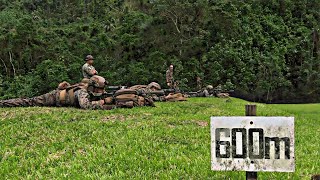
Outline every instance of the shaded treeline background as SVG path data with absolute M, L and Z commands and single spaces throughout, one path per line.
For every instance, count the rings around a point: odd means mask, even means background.
M 0 0 L 0 34 L 1 98 L 9 98 L 21 96 L 34 96 L 54 89 L 58 83 L 64 80 L 74 83 L 81 79 L 80 71 L 85 55 L 90 54 L 95 56 L 95 67 L 111 84 L 120 85 L 145 84 L 154 80 L 164 85 L 166 68 L 172 62 L 175 66 L 176 79 L 180 80 L 181 88 L 191 90 L 196 88 L 196 77 L 201 77 L 203 85 L 211 84 L 215 86 L 221 84 L 236 90 L 236 95 L 258 101 L 275 102 L 296 102 L 300 101 L 311 102 L 319 102 L 320 84 L 320 0 L 251 0 L 245 1 L 229 0 L 80 0 Z

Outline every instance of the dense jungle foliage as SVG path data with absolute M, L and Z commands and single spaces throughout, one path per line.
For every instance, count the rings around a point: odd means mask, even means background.
M 94 55 L 96 69 L 114 85 L 145 84 L 154 80 L 165 86 L 165 71 L 170 63 L 175 64 L 175 78 L 179 80 L 182 89 L 191 90 L 196 88 L 196 78 L 200 76 L 203 85 L 211 84 L 215 86 L 221 84 L 236 90 L 235 95 L 256 101 L 277 102 L 319 101 L 320 85 L 320 0 L 250 0 L 246 1 L 228 0 L 87 0 L 78 1 L 68 0 L 0 0 L 0 34 L 1 98 L 5 99 L 20 96 L 33 96 L 55 89 L 58 83 L 65 80 L 74 83 L 80 81 L 81 77 L 80 71 L 85 55 L 90 54 Z

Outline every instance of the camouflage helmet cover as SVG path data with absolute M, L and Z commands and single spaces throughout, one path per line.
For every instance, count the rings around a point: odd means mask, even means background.
M 95 88 L 104 89 L 104 88 L 107 83 L 107 82 L 103 77 L 96 75 L 95 75 L 91 77 L 88 84 L 88 90 L 89 94 L 90 94 L 96 97 L 102 96 L 103 93 L 98 93 L 94 92 L 94 90 Z
M 207 87 L 205 88 L 209 89 L 213 89 L 213 86 L 211 85 L 207 85 Z
M 152 82 L 146 87 L 150 89 L 150 88 L 154 88 L 158 90 L 161 90 L 161 86 L 159 84 L 155 82 Z
M 92 86 L 96 88 L 104 88 L 107 83 L 107 80 L 106 82 L 105 78 L 102 77 L 97 75 L 95 75 L 91 77 L 89 81 L 89 86 Z
M 85 59 L 85 61 L 92 60 L 94 59 L 92 55 L 87 55 Z

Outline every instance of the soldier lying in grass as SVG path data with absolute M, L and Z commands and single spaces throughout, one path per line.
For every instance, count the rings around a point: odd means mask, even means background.
M 139 92 L 137 93 L 143 94 L 151 98 L 152 98 L 153 101 L 185 101 L 187 100 L 185 96 L 183 94 L 179 93 L 169 93 L 167 96 L 166 94 L 159 84 L 155 82 L 151 82 L 150 84 L 146 85 L 136 85 L 129 88 L 130 89 L 136 90 Z
M 17 107 L 40 106 L 63 107 L 75 107 L 85 109 L 112 109 L 118 107 L 130 107 L 144 105 L 154 106 L 153 101 L 145 97 L 141 97 L 136 92 L 135 96 L 138 101 L 139 98 L 139 102 L 123 101 L 120 100 L 115 102 L 115 104 L 110 104 L 106 103 L 104 96 L 105 91 L 104 88 L 107 83 L 105 79 L 100 76 L 95 75 L 90 78 L 88 83 L 82 83 L 76 84 L 71 86 L 70 84 L 66 82 L 60 83 L 57 89 L 45 94 L 36 97 L 28 98 L 21 98 L 5 100 L 0 100 L 0 107 Z M 122 94 L 119 91 L 118 94 Z

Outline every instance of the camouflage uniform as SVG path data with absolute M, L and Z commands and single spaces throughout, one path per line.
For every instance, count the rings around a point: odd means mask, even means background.
M 137 90 L 138 94 L 142 95 L 142 96 L 150 98 L 154 101 L 165 101 L 165 94 L 163 90 L 161 90 L 161 86 L 158 83 L 154 82 L 149 83 L 151 84 L 145 85 L 136 85 L 129 88 L 130 89 L 132 89 Z
M 200 90 L 193 94 L 190 94 L 190 97 L 206 97 L 215 96 L 215 92 L 212 86 L 211 85 L 207 86 L 207 87 Z
M 192 97 L 208 97 L 213 96 L 221 98 L 228 98 L 230 97 L 229 93 L 222 93 L 222 87 L 223 86 L 219 85 L 215 88 L 212 87 L 214 86 L 208 85 L 207 87 L 202 89 L 203 90 L 198 91 L 195 93 L 190 93 L 189 96 Z
M 60 95 L 62 90 L 57 89 L 46 94 L 35 97 L 29 98 L 21 98 L 5 100 L 1 100 L 0 103 L 0 107 L 18 107 L 39 106 L 60 107 L 66 106 L 70 106 L 85 109 L 105 109 L 105 108 L 102 104 L 101 106 L 99 101 L 92 101 L 90 100 L 90 96 L 87 91 L 88 90 L 84 89 L 80 88 L 74 92 L 73 98 L 71 98 L 69 93 L 66 93 L 66 95 L 65 100 L 61 101 L 61 97 Z M 71 100 L 74 99 L 74 101 Z
M 197 85 L 197 89 L 200 90 L 201 90 L 202 85 L 201 80 L 202 79 L 198 76 L 197 75 L 196 81 Z
M 57 96 L 59 93 L 59 91 L 57 89 L 46 94 L 31 98 L 20 98 L 5 100 L 1 100 L 0 103 L 0 107 L 17 107 L 22 106 L 20 107 L 37 106 L 56 106 L 58 101 L 57 100 Z
M 161 90 L 161 86 L 157 83 L 155 82 L 151 82 L 144 90 L 146 94 L 150 96 L 153 100 L 154 101 L 166 101 L 165 96 L 165 94 L 163 90 Z
M 92 74 L 92 71 L 96 69 L 91 65 L 90 65 L 87 63 L 85 63 L 82 67 L 82 73 L 84 78 L 90 79 L 93 75 L 97 75 L 98 73 L 96 70 L 96 74 Z
M 173 88 L 174 84 L 173 71 L 172 72 L 169 68 L 166 72 L 166 82 L 171 84 L 170 87 L 171 88 Z
M 82 84 L 82 83 L 71 86 L 66 82 L 60 83 L 57 89 L 46 94 L 35 97 L 29 98 L 21 98 L 5 100 L 0 100 L 0 107 L 17 107 L 40 106 L 50 106 L 63 107 L 70 106 L 85 109 L 109 109 L 114 107 L 104 105 L 99 101 L 103 98 L 102 93 L 96 93 L 94 88 L 99 88 L 103 90 L 106 82 L 104 78 L 99 76 L 92 76 L 88 84 Z

